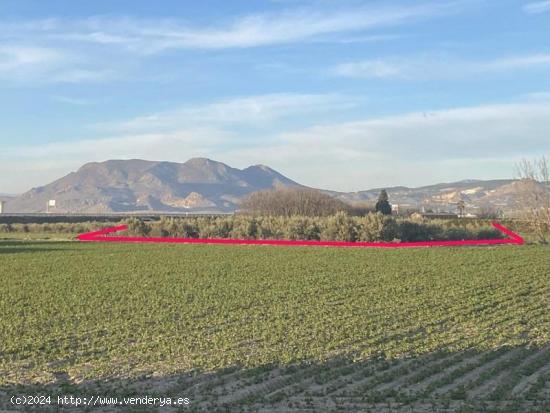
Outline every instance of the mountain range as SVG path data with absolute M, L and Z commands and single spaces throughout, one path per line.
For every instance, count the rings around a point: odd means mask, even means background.
M 95 162 L 86 164 L 79 169 L 47 185 L 33 189 L 7 202 L 6 212 L 44 212 L 50 200 L 55 200 L 55 207 L 50 207 L 50 211 L 62 212 L 95 213 L 151 211 L 162 212 L 229 212 L 235 210 L 240 199 L 251 192 L 271 188 L 294 186 L 300 185 L 265 165 L 256 165 L 240 170 L 219 162 L 204 158 L 193 158 L 184 163 L 138 160 L 111 160 L 99 163 Z
M 520 206 L 522 192 L 524 188 L 524 181 L 510 179 L 488 180 L 478 180 L 471 179 L 450 183 L 442 183 L 415 188 L 410 188 L 402 186 L 387 188 L 391 203 L 396 204 L 402 209 L 420 209 L 431 210 L 435 212 L 456 212 L 457 202 L 464 201 L 470 213 L 475 213 L 481 210 L 489 210 L 507 212 L 517 211 Z M 383 187 L 351 193 L 330 193 L 334 196 L 350 204 L 366 202 L 374 203 Z
M 181 213 L 186 212 L 231 212 L 238 209 L 239 201 L 249 193 L 261 190 L 285 187 L 305 187 L 264 165 L 255 165 L 242 169 L 233 168 L 223 163 L 204 158 L 193 158 L 184 163 L 138 160 L 112 160 L 85 164 L 79 169 L 47 185 L 33 189 L 16 197 L 6 197 L 6 212 L 41 212 L 76 213 L 147 212 Z M 455 210 L 457 201 L 463 200 L 472 211 L 487 207 L 507 211 L 514 210 L 517 205 L 522 182 L 514 180 L 466 180 L 461 182 L 438 184 L 416 188 L 398 187 L 386 188 L 392 203 L 404 208 L 426 208 L 442 211 Z M 381 188 L 355 192 L 322 191 L 351 204 L 371 203 L 375 201 Z M 55 206 L 47 206 L 50 200 L 55 200 Z

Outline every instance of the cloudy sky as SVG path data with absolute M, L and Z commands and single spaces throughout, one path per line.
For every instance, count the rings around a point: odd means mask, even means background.
M 514 165 L 521 159 L 550 154 L 550 1 L 497 0 L 378 1 L 368 0 L 283 0 L 121 1 L 1 0 L 0 9 L 0 193 L 17 193 L 46 184 L 90 161 L 137 158 L 182 161 L 201 155 L 241 168 L 253 164 L 267 164 L 301 183 L 317 187 L 350 191 L 382 186 L 406 185 L 411 186 L 471 178 L 508 178 L 514 176 Z

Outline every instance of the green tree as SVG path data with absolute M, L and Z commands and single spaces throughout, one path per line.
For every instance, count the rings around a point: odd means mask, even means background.
M 384 215 L 391 215 L 392 211 L 392 208 L 390 203 L 389 202 L 389 198 L 387 193 L 386 190 L 382 190 L 379 195 L 378 201 L 377 202 L 375 206 L 375 210 L 378 212 L 382 213 Z

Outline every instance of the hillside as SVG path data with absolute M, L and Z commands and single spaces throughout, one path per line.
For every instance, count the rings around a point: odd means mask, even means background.
M 298 184 L 266 166 L 256 165 L 240 170 L 218 162 L 203 158 L 194 158 L 184 163 L 145 161 L 141 160 L 113 160 L 97 163 L 89 163 L 62 178 L 42 187 L 34 188 L 10 201 L 6 205 L 7 212 L 44 212 L 49 199 L 56 201 L 55 212 L 103 213 L 112 212 L 160 211 L 171 212 L 202 211 L 233 211 L 239 199 L 251 192 L 283 186 L 294 186 Z
M 390 199 L 393 204 L 397 204 L 402 208 L 421 208 L 445 211 L 454 211 L 458 202 L 464 200 L 471 213 L 483 208 L 490 208 L 507 212 L 517 210 L 519 206 L 523 183 L 517 180 L 466 180 L 450 183 L 443 183 L 415 188 L 410 188 L 402 186 L 387 188 Z M 368 190 L 350 193 L 332 193 L 338 198 L 348 203 L 375 202 L 382 187 Z
M 56 206 L 49 211 L 61 213 L 161 212 L 181 213 L 186 212 L 231 212 L 238 208 L 239 201 L 245 196 L 254 191 L 292 186 L 303 186 L 265 165 L 256 165 L 241 169 L 233 168 L 223 163 L 204 158 L 193 158 L 184 163 L 138 160 L 112 160 L 85 164 L 78 170 L 47 185 L 33 189 L 15 198 L 6 198 L 6 212 L 45 212 L 48 200 L 56 200 Z M 436 211 L 455 211 L 457 202 L 462 199 L 466 202 L 467 211 L 474 213 L 485 207 L 510 212 L 518 209 L 522 182 L 514 180 L 465 180 L 452 183 L 445 183 L 415 188 L 401 186 L 386 188 L 392 204 L 398 204 L 401 209 L 415 209 L 424 208 Z M 350 193 L 324 190 L 322 191 L 351 204 L 374 203 L 381 189 L 376 188 Z

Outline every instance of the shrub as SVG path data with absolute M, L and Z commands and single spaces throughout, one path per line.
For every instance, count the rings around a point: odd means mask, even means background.
M 450 240 L 461 240 L 468 239 L 470 235 L 470 234 L 466 229 L 462 228 L 450 228 L 445 231 L 444 230 L 444 235 L 445 239 Z
M 178 235 L 178 225 L 177 221 L 173 218 L 162 217 L 160 221 L 160 232 L 162 236 L 173 237 L 179 236 Z
M 410 242 L 427 241 L 437 239 L 443 239 L 443 228 L 437 225 L 414 222 L 404 220 L 399 223 L 399 227 L 398 231 L 399 235 L 399 239 L 404 242 Z
M 404 242 L 435 240 L 488 239 L 502 238 L 502 234 L 482 220 L 416 220 L 397 218 L 376 213 L 370 213 L 362 217 L 351 216 L 342 211 L 333 215 L 312 217 L 295 215 L 290 217 L 274 216 L 233 215 L 225 216 L 183 217 L 162 217 L 158 222 L 146 223 L 136 217 L 125 220 L 131 235 L 194 238 L 228 238 L 312 240 L 361 241 L 371 242 L 400 240 Z M 61 232 L 78 234 L 117 225 L 111 222 L 88 222 L 82 223 L 16 224 L 0 224 L 0 232 L 43 232 L 52 233 Z
M 235 219 L 233 227 L 230 233 L 230 238 L 243 239 L 256 239 L 258 232 L 258 227 L 257 222 L 255 217 L 237 216 Z
M 232 221 L 224 217 L 219 217 L 209 220 L 211 224 L 207 225 L 205 230 L 201 230 L 201 237 L 204 232 L 204 237 L 209 238 L 229 238 L 233 227 Z
M 499 231 L 493 228 L 488 228 L 484 229 L 480 229 L 478 232 L 477 230 L 476 238 L 479 239 L 495 239 L 502 238 L 503 234 Z
M 307 217 L 295 216 L 287 219 L 285 223 L 285 238 L 292 240 L 319 240 L 321 235 L 319 225 L 315 221 L 315 220 Z
M 358 220 L 358 228 L 357 239 L 360 241 L 372 242 L 379 241 L 391 241 L 399 237 L 399 231 L 397 223 L 392 217 L 384 215 L 380 213 L 370 213 Z
M 132 234 L 134 234 L 140 236 L 147 236 L 151 231 L 151 227 L 143 221 L 137 218 L 131 218 L 127 220 L 126 219 L 126 224 L 128 227 L 128 231 Z
M 14 231 L 12 224 L 7 223 L 9 224 L 4 224 L 0 225 L 0 232 L 5 233 L 9 233 Z
M 284 239 L 285 235 L 285 219 L 282 217 L 262 217 L 257 219 L 258 225 L 257 231 L 257 235 L 258 239 Z
M 354 219 L 344 212 L 339 212 L 334 215 L 327 217 L 321 230 L 320 237 L 323 240 L 345 241 L 352 242 L 356 240 L 357 236 L 357 227 Z

